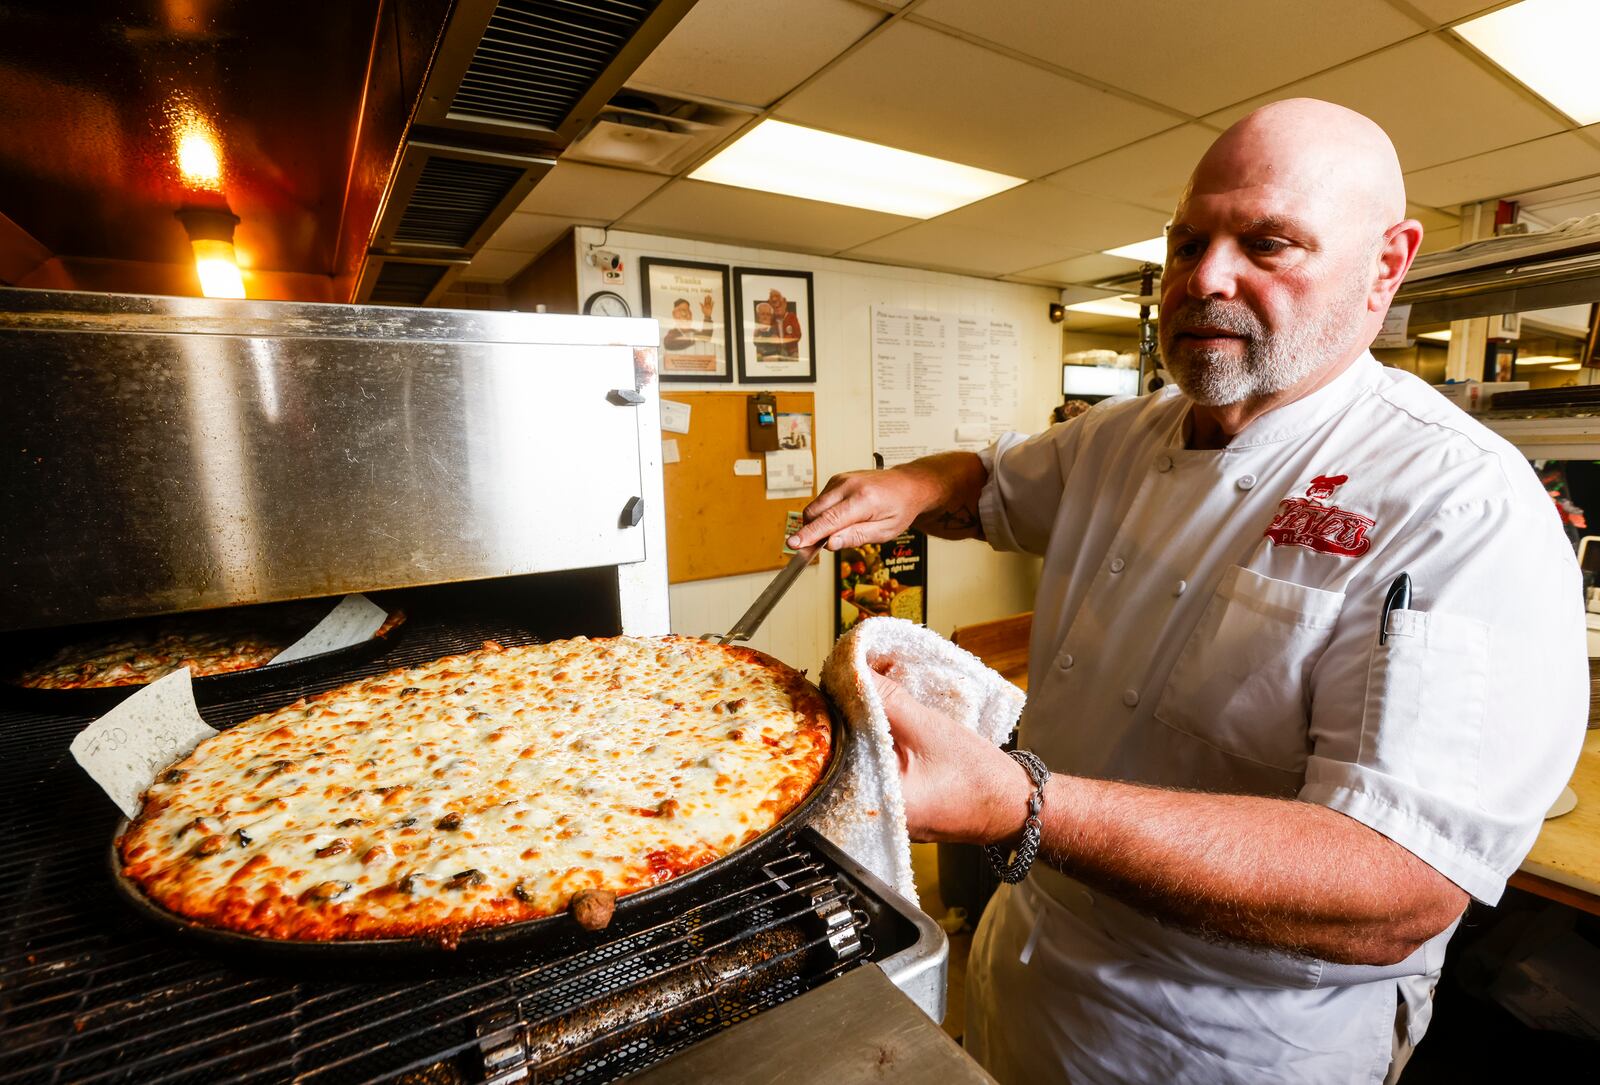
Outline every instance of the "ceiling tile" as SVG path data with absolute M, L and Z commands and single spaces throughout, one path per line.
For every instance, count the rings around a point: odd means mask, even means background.
M 515 251 L 531 256 L 537 255 L 574 225 L 572 218 L 531 214 L 519 211 L 513 213 L 496 231 L 485 244 L 485 248 Z
M 680 180 L 669 185 L 617 225 L 647 232 L 666 232 L 676 236 L 778 247 L 807 252 L 835 252 L 890 233 L 917 220 L 892 215 L 704 182 Z
M 1568 132 L 1408 174 L 1405 180 L 1409 195 L 1420 202 L 1433 206 L 1445 206 L 1516 194 L 1536 188 L 1600 174 L 1600 150 L 1576 132 Z
M 941 219 L 917 224 L 892 235 L 851 249 L 844 255 L 889 263 L 994 276 L 1041 264 L 1060 254 L 1060 247 L 1042 241 L 1011 237 L 982 230 L 951 225 Z
M 562 161 L 536 185 L 519 207 L 518 211 L 610 222 L 625 214 L 669 179 L 658 175 Z
M 476 254 L 462 274 L 462 280 L 471 281 L 504 282 L 519 273 L 534 257 L 528 252 L 484 248 Z
M 1407 0 L 1410 4 L 1432 20 L 1437 25 L 1453 23 L 1464 19 L 1472 15 L 1503 5 L 1505 0 Z
M 1218 135 L 1217 131 L 1198 124 L 1181 126 L 1118 149 L 1053 174 L 1044 179 L 1048 183 L 1078 192 L 1089 193 L 1136 204 L 1171 214 L 1193 168 Z
M 884 31 L 781 104 L 775 114 L 784 119 L 896 147 L 1032 179 L 1173 125 L 1173 117 L 928 28 L 901 22 Z
M 1095 251 L 1145 240 L 1160 235 L 1169 216 L 1165 213 L 1070 191 L 1035 181 L 943 215 L 936 222 L 972 230 L 978 230 L 1024 239 L 1033 239 L 1082 252 Z
M 844 0 L 807 0 L 805 4 L 751 3 L 746 0 L 700 0 L 630 78 L 629 83 L 677 93 L 765 108 L 834 58 L 885 18 L 885 14 Z
M 1563 126 L 1528 94 L 1493 74 L 1437 37 L 1422 37 L 1205 118 L 1219 127 L 1227 126 L 1268 101 L 1304 96 L 1324 99 L 1355 109 L 1379 123 L 1393 139 L 1403 168 L 1410 171 L 1470 156 L 1558 131 Z
M 1022 270 L 1019 275 L 1061 284 L 1074 284 L 1089 283 L 1116 276 L 1136 272 L 1141 265 L 1138 261 L 1096 253 L 1092 253 Z
M 1288 18 L 1282 0 L 1212 0 L 1200 6 L 1189 0 L 1146 0 L 1142 3 L 1046 0 L 925 0 L 912 18 L 934 20 L 1194 115 L 1214 110 L 1359 56 L 1418 33 L 1422 28 L 1384 0 L 1347 0 L 1296 5 Z

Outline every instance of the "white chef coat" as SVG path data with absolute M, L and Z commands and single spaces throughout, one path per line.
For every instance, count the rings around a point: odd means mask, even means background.
M 1110 402 L 1027 440 L 1010 434 L 995 445 L 979 512 L 991 544 L 1044 556 L 1031 640 L 1030 695 L 1018 740 L 1058 772 L 1165 786 L 1283 797 L 1330 806 L 1403 845 L 1480 901 L 1493 903 L 1533 842 L 1545 811 L 1571 774 L 1586 725 L 1588 683 L 1580 575 L 1550 499 L 1517 451 L 1410 374 L 1380 366 L 1368 353 L 1321 390 L 1258 418 L 1221 451 L 1183 447 L 1190 401 L 1172 386 L 1151 397 Z M 980 926 L 969 975 L 967 1043 L 1001 1082 L 1382 1081 L 1398 1014 L 1412 1044 L 1421 1036 L 1451 927 L 1397 967 L 1348 966 L 1202 941 L 1093 892 L 1040 862 L 1024 885 L 999 893 Z M 1392 615 L 1386 645 L 1377 644 L 1385 589 L 1402 570 L 1413 582 L 1411 606 Z

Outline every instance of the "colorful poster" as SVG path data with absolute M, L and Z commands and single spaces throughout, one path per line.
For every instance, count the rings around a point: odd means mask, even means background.
M 889 542 L 847 547 L 836 552 L 836 573 L 837 605 L 835 635 L 841 635 L 865 617 L 892 616 L 926 625 L 927 537 L 921 531 L 909 530 Z

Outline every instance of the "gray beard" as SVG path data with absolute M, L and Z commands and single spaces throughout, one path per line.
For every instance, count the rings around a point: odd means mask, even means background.
M 1282 330 L 1269 331 L 1255 314 L 1237 302 L 1206 301 L 1183 305 L 1175 316 L 1169 344 L 1177 332 L 1192 326 L 1214 326 L 1243 336 L 1243 351 L 1185 346 L 1164 351 L 1163 363 L 1183 392 L 1200 405 L 1225 406 L 1281 392 L 1299 383 L 1347 351 L 1361 332 L 1360 314 L 1368 283 L 1353 278 L 1347 293 L 1316 318 Z

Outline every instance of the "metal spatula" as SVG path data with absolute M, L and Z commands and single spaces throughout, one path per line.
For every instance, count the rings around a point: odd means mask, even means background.
M 798 551 L 768 585 L 726 634 L 707 634 L 703 639 L 719 644 L 723 644 L 748 641 L 791 586 L 817 551 L 818 547 L 813 546 Z

